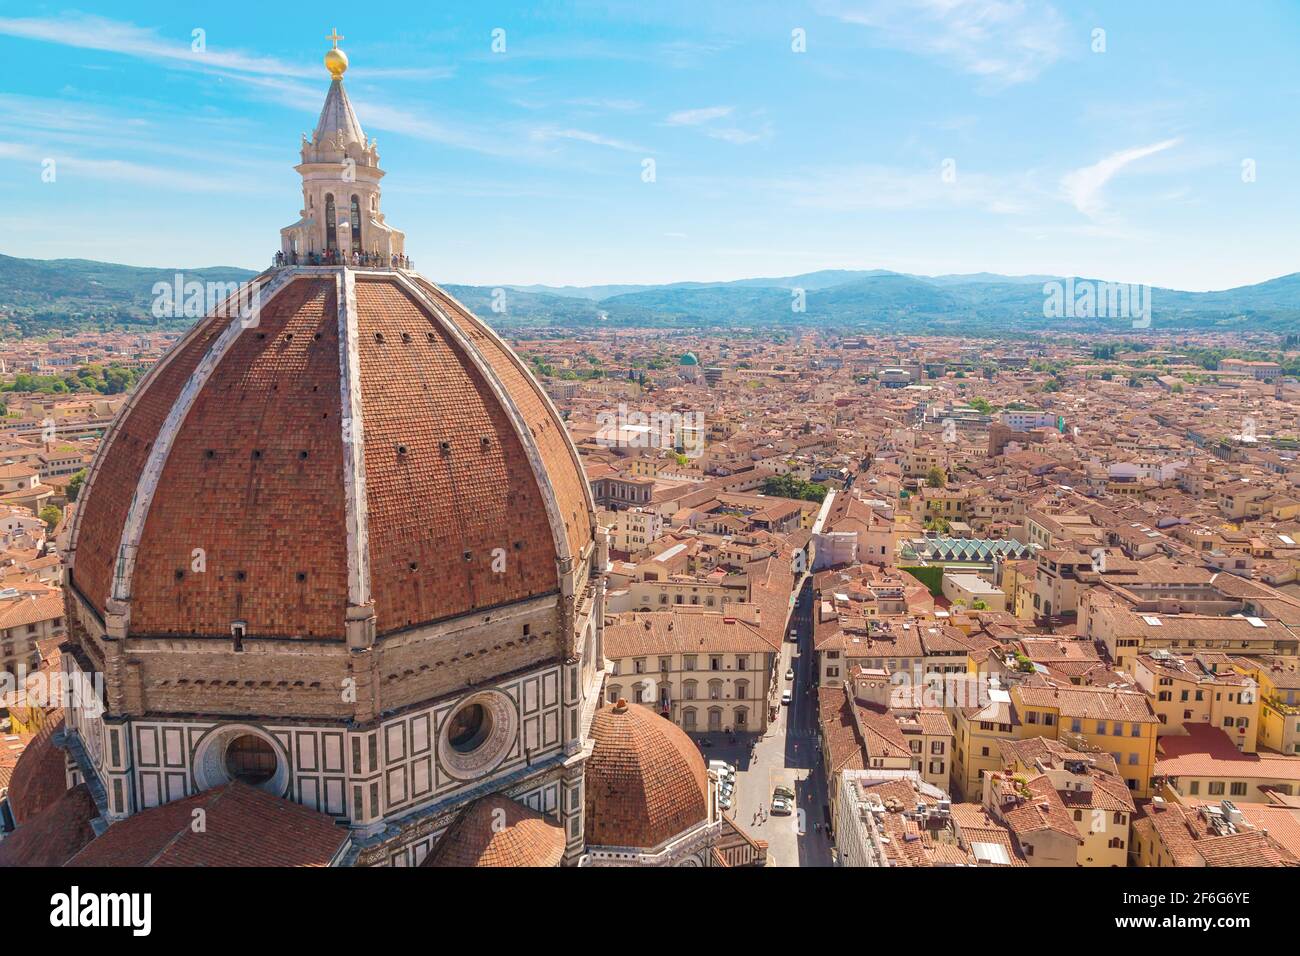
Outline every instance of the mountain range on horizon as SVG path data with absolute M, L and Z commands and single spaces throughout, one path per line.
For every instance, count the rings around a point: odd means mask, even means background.
M 1045 314 L 1045 283 L 1101 284 L 1107 281 L 1075 276 L 975 274 L 926 276 L 879 270 L 823 270 L 781 277 L 759 277 L 725 281 L 580 286 L 443 284 L 446 290 L 498 327 L 662 326 L 667 327 L 832 327 L 1001 336 L 1057 330 L 1127 332 L 1134 328 L 1131 317 L 1055 317 Z M 172 282 L 176 273 L 205 282 L 245 281 L 257 273 L 233 267 L 190 269 L 137 267 L 79 259 L 39 260 L 0 256 L 0 315 L 21 334 L 40 334 L 41 329 L 156 324 L 151 308 L 155 282 Z M 1300 271 L 1251 285 L 1207 293 L 1151 288 L 1151 328 L 1296 333 L 1300 328 L 1300 276 Z M 182 326 L 187 320 L 164 320 Z

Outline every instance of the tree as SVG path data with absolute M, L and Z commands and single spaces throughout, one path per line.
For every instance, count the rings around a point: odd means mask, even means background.
M 762 488 L 763 494 L 772 496 L 811 501 L 821 503 L 825 498 L 828 489 L 823 485 L 807 482 L 792 475 L 781 475 L 767 478 L 764 482 Z
M 927 473 L 926 480 L 927 487 L 934 488 L 943 488 L 946 484 L 946 477 L 943 470 L 936 466 L 931 468 Z
M 70 478 L 67 488 L 67 494 L 69 502 L 75 502 L 81 491 L 88 474 L 87 469 L 83 468 Z
M 62 510 L 56 506 L 51 504 L 41 509 L 39 516 L 47 525 L 47 530 L 52 532 L 62 518 Z

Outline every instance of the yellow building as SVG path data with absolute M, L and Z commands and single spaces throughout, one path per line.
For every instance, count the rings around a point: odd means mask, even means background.
M 1033 597 L 1035 589 L 1036 561 L 1029 559 L 1002 562 L 999 586 L 1006 596 L 1008 610 L 1021 620 L 1033 620 L 1035 614 L 1033 606 Z
M 1245 662 L 1238 658 L 1238 670 L 1256 682 L 1260 708 L 1259 714 L 1258 745 L 1285 754 L 1300 754 L 1300 663 L 1294 657 L 1269 657 Z
M 1145 867 L 1271 867 L 1300 865 L 1300 843 L 1295 836 L 1300 809 L 1283 806 L 1229 802 L 1180 804 L 1156 798 L 1148 809 L 1147 814 L 1135 822 L 1133 829 L 1135 865 Z
M 1145 693 L 1084 686 L 1052 687 L 1016 685 L 1011 691 L 1012 704 L 1021 723 L 1019 737 L 1043 736 L 1058 739 L 1078 749 L 1094 749 L 1110 754 L 1116 763 L 1117 772 L 1133 795 L 1144 798 L 1151 794 L 1151 780 L 1156 760 L 1157 717 Z
M 1012 707 L 1010 693 L 994 684 L 988 691 L 989 699 L 986 705 L 955 709 L 954 713 L 956 746 L 952 771 L 953 787 L 962 800 L 978 801 L 983 791 L 982 775 L 1000 770 L 1002 763 L 1000 741 L 1016 739 L 1019 735 L 1016 716 Z
M 1278 754 L 1267 751 L 1250 754 L 1240 752 L 1222 729 L 1205 724 L 1187 724 L 1183 735 L 1169 735 L 1161 738 L 1154 775 L 1163 795 L 1176 800 L 1227 800 L 1265 803 L 1271 801 L 1274 794 L 1293 796 L 1300 792 L 1300 756 Z
M 1222 653 L 1205 653 L 1184 657 L 1157 650 L 1152 654 L 1139 655 L 1134 662 L 1133 673 L 1136 682 L 1147 694 L 1160 722 L 1159 735 L 1184 733 L 1184 724 L 1206 724 L 1223 729 L 1240 751 L 1254 754 L 1259 727 L 1260 697 L 1256 679 L 1240 672 L 1233 665 L 1233 659 Z
M 1004 765 L 1014 774 L 1028 778 L 1045 774 L 1069 815 L 1081 841 L 1077 849 L 1077 865 L 1084 867 L 1127 867 L 1135 805 L 1112 757 L 1106 753 L 1077 751 L 1056 740 L 1040 737 L 1021 741 L 1006 741 L 1001 744 Z

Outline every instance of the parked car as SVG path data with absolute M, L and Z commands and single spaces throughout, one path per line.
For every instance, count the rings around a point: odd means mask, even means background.
M 792 692 L 788 689 L 783 692 L 782 697 L 782 705 L 790 705 L 792 701 Z
M 795 800 L 795 795 L 792 789 L 784 786 L 776 786 L 773 791 L 773 799 L 783 798 L 791 802 Z
M 730 810 L 732 803 L 731 798 L 729 794 L 721 794 L 719 797 L 719 807 L 723 810 Z
M 793 667 L 789 667 L 785 674 L 785 680 L 790 681 L 794 679 L 794 671 Z
M 791 642 L 797 642 L 798 638 L 798 633 L 797 628 L 790 628 L 788 635 L 788 640 Z
M 792 803 L 783 797 L 774 797 L 771 802 L 770 811 L 772 815 L 790 815 L 792 812 Z

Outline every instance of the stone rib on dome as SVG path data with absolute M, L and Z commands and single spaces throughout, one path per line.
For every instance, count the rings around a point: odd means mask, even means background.
M 708 782 L 704 761 L 694 743 L 679 727 L 642 706 L 621 702 L 598 710 L 590 727 L 594 748 L 585 770 L 586 817 L 585 826 L 587 844 L 598 847 L 654 848 L 708 820 Z
M 135 635 L 229 635 L 233 620 L 247 621 L 247 636 L 342 638 L 350 593 L 373 602 L 377 632 L 384 633 L 559 591 L 562 568 L 592 540 L 592 509 L 570 440 L 530 377 L 497 339 L 432 285 L 395 274 L 332 269 L 277 274 L 255 325 L 237 330 L 238 318 L 207 317 L 166 356 L 119 415 L 92 469 L 72 539 L 73 588 L 104 618 L 112 595 L 129 604 L 129 632 Z M 351 477 L 344 460 L 355 446 L 360 476 Z M 193 571 L 194 551 L 201 548 L 206 568 Z M 505 572 L 494 569 L 494 556 L 504 556 Z M 215 362 L 209 353 L 230 338 Z M 360 593 L 353 586 L 359 574 L 367 579 Z M 359 418 L 342 408 L 345 395 Z

